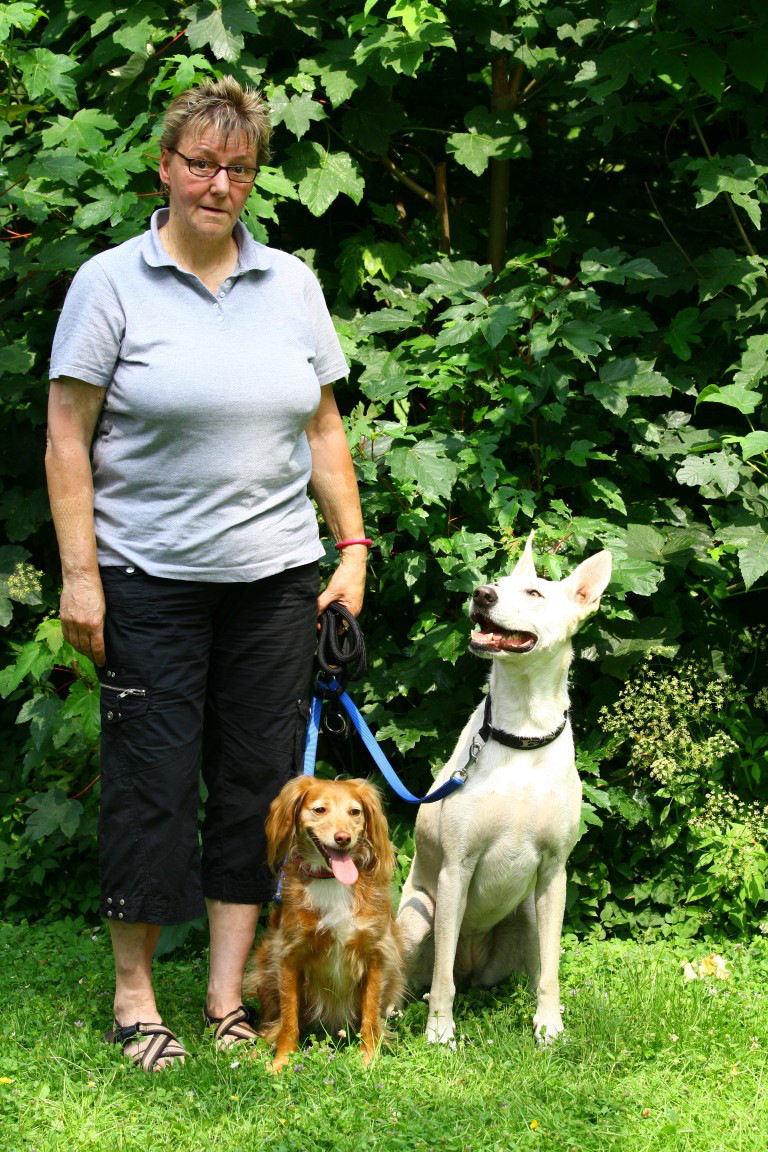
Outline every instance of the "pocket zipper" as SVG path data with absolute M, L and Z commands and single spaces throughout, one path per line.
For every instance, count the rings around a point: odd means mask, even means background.
M 116 693 L 116 698 L 120 700 L 130 696 L 146 697 L 146 690 L 142 688 L 122 688 L 109 684 L 102 684 L 102 690 L 106 689 L 108 691 Z

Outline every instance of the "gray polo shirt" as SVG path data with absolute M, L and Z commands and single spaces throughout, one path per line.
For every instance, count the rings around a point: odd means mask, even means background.
M 307 495 L 312 459 L 304 429 L 318 406 L 321 388 L 349 372 L 317 279 L 297 257 L 256 243 L 240 221 L 234 232 L 239 248 L 238 266 L 215 296 L 194 275 L 181 269 L 167 254 L 157 233 L 169 210 L 155 211 L 149 231 L 89 260 L 78 271 L 66 298 L 53 343 L 50 377 L 70 376 L 107 390 L 93 449 L 96 533 L 100 564 L 134 566 L 161 577 L 219 582 L 255 580 L 317 559 L 322 553 L 315 514 Z

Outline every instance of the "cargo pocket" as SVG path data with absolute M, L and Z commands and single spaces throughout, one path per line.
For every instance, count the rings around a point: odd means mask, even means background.
M 145 688 L 138 686 L 126 686 L 108 682 L 101 682 L 101 712 L 102 724 L 110 724 L 117 723 L 125 719 L 134 719 L 142 716 L 146 713 L 148 706 L 148 696 Z
M 101 689 L 100 702 L 102 753 L 102 771 L 110 775 L 136 771 L 147 765 L 155 755 L 156 741 L 146 732 L 146 722 L 149 705 L 149 693 L 144 686 L 130 682 L 135 678 L 104 668 L 100 673 Z

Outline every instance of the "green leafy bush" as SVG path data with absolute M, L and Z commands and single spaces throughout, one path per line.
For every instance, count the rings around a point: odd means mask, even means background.
M 94 912 L 98 906 L 95 853 L 96 843 L 99 713 L 98 681 L 91 663 L 63 641 L 59 620 L 47 618 L 37 627 L 33 640 L 14 646 L 16 660 L 0 674 L 0 696 L 18 705 L 15 721 L 26 737 L 5 742 L 0 808 L 0 882 L 5 890 L 5 908 L 11 914 L 24 916 L 42 911 L 53 917 L 75 908 L 81 913 Z
M 702 823 L 683 832 L 684 798 L 653 796 L 654 825 L 637 817 L 630 792 L 612 786 L 602 754 L 598 717 L 647 654 L 693 660 L 758 618 L 768 566 L 766 261 L 758 245 L 766 195 L 766 7 L 760 0 L 725 6 L 688 0 L 659 9 L 649 0 L 517 0 L 399 0 L 358 5 L 342 0 L 201 0 L 188 6 L 140 1 L 128 8 L 65 0 L 43 7 L 19 0 L 0 12 L 4 91 L 0 114 L 0 445 L 0 519 L 13 553 L 0 553 L 0 621 L 6 630 L 10 685 L 27 657 L 33 661 L 8 698 L 25 717 L 4 722 L 6 770 L 0 825 L 0 901 L 35 914 L 92 905 L 94 789 L 74 799 L 96 772 L 88 716 L 63 713 L 94 699 L 88 671 L 34 630 L 53 603 L 57 564 L 42 477 L 45 377 L 54 323 L 69 280 L 84 258 L 139 232 L 160 200 L 156 178 L 158 118 L 169 97 L 206 75 L 227 71 L 264 89 L 275 118 L 274 164 L 261 172 L 244 217 L 255 237 L 301 254 L 320 275 L 353 368 L 349 384 L 338 389 L 359 474 L 368 530 L 376 539 L 365 620 L 372 668 L 355 697 L 412 789 L 425 788 L 481 692 L 484 667 L 467 654 L 466 598 L 474 583 L 507 569 L 533 526 L 544 571 L 556 577 L 598 546 L 613 550 L 616 574 L 600 614 L 582 635 L 573 689 L 591 829 L 577 850 L 572 922 L 588 927 L 600 911 L 611 930 L 692 930 L 694 906 L 746 933 L 761 917 L 756 878 L 739 898 L 693 886 L 743 855 L 738 820 L 727 818 L 728 839 L 691 779 Z M 723 757 L 723 788 L 749 803 L 768 800 L 765 775 L 755 778 L 766 736 L 765 714 L 750 700 L 732 698 L 721 733 L 739 746 Z M 44 572 L 38 606 L 29 601 L 10 617 L 3 575 L 21 562 Z M 60 695 L 45 660 L 70 667 L 72 702 Z M 639 881 L 631 858 L 651 826 L 655 840 Z M 751 656 L 733 652 L 727 670 L 740 683 Z M 344 767 L 366 770 L 362 752 L 348 748 Z M 55 908 L 48 901 L 53 874 L 60 878 Z M 753 876 L 764 874 L 755 850 Z
M 615 700 L 601 709 L 599 723 L 606 740 L 582 769 L 587 771 L 585 791 L 594 809 L 602 860 L 597 871 L 583 845 L 577 849 L 572 914 L 610 931 L 622 927 L 663 935 L 734 932 L 744 935 L 766 918 L 765 902 L 768 891 L 768 806 L 765 802 L 765 780 L 768 773 L 768 742 L 764 726 L 765 669 L 753 659 L 765 647 L 765 628 L 745 632 L 730 651 L 672 662 L 651 657 L 635 668 Z M 737 682 L 730 673 L 752 662 L 752 676 Z

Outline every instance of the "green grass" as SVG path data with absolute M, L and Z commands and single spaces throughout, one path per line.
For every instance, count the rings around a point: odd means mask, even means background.
M 62 923 L 45 926 L 0 926 L 3 998 L 0 1026 L 0 1149 L 5 1152 L 101 1149 L 119 1152 L 214 1152 L 389 1149 L 487 1152 L 516 1149 L 642 1152 L 765 1152 L 768 1127 L 768 940 L 759 937 L 749 946 L 565 941 L 562 966 L 562 992 L 568 1041 L 542 1050 L 530 1034 L 531 1003 L 524 985 L 512 982 L 499 990 L 461 994 L 457 1000 L 458 1045 L 455 1051 L 432 1047 L 423 1039 L 426 1004 L 413 1000 L 395 1026 L 391 1046 L 368 1071 L 361 1067 L 357 1047 L 315 1040 L 298 1053 L 291 1070 L 277 1078 L 266 1072 L 267 1050 L 250 1059 L 214 1052 L 200 1027 L 206 956 L 189 948 L 159 962 L 157 980 L 162 1010 L 194 1055 L 185 1068 L 148 1076 L 131 1069 L 100 1037 L 110 1022 L 110 952 L 104 931 Z M 733 972 L 729 980 L 683 982 L 681 960 L 701 958 L 715 949 L 725 955 Z

